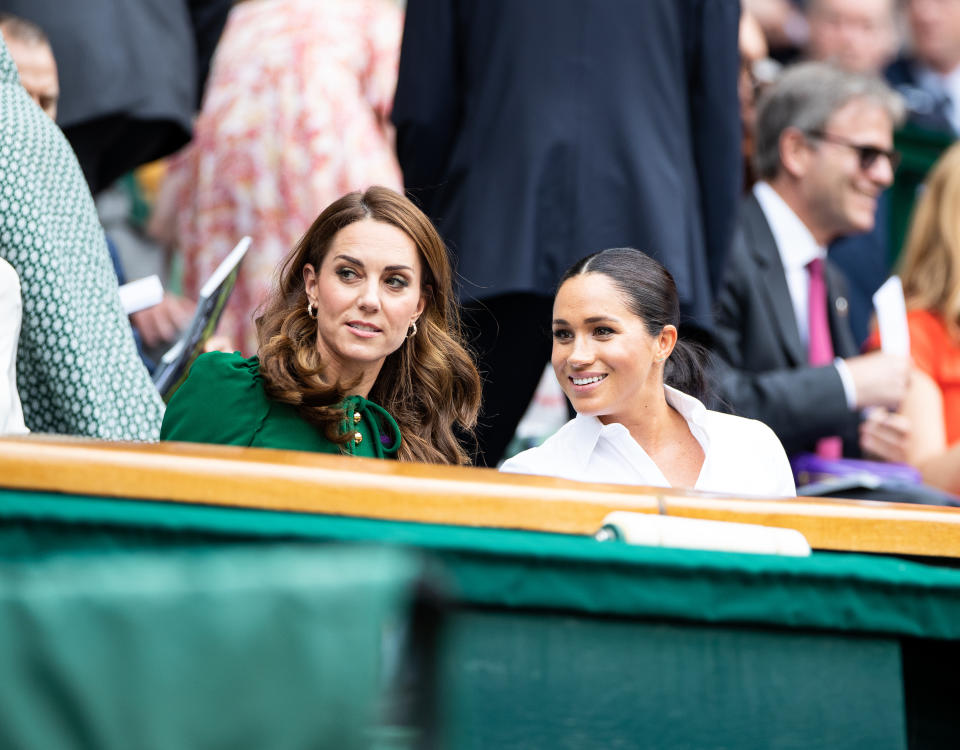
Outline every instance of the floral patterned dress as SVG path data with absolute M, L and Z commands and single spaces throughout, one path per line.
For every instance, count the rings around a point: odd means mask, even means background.
M 176 191 L 176 241 L 184 260 L 184 293 L 192 297 L 241 236 L 248 234 L 254 238 L 218 330 L 249 355 L 257 349 L 253 315 L 275 280 L 278 265 L 325 206 L 343 194 L 377 184 L 400 190 L 402 181 L 387 123 L 396 81 L 403 13 L 392 0 L 249 0 L 234 6 L 215 55 L 201 113 L 196 121 L 194 141 L 172 162 L 166 189 Z

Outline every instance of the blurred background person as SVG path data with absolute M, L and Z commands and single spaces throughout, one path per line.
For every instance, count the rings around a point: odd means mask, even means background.
M 897 53 L 899 44 L 896 27 L 895 0 L 807 0 L 806 11 L 808 34 L 805 57 L 812 60 L 829 62 L 851 72 L 880 74 Z
M 249 355 L 258 349 L 253 314 L 269 292 L 275 268 L 324 207 L 342 194 L 377 184 L 400 190 L 403 185 L 388 120 L 396 81 L 403 12 L 391 0 L 249 0 L 233 7 L 212 65 L 209 83 L 191 145 L 173 160 L 159 200 L 162 214 L 154 223 L 155 231 L 171 240 L 183 257 L 183 294 L 192 298 L 242 235 L 251 234 L 253 243 L 217 331 Z
M 631 246 L 655 252 L 677 281 L 684 334 L 706 338 L 712 326 L 711 304 L 731 238 L 741 176 L 741 128 L 737 95 L 739 2 L 735 0 L 619 0 L 590 3 L 573 0 L 409 0 L 393 119 L 406 186 L 434 220 L 457 259 L 465 317 L 484 377 L 484 415 L 478 433 L 483 462 L 494 466 L 503 455 L 550 356 L 549 322 L 553 288 L 561 273 L 586 252 L 599 247 Z
M 743 191 L 749 191 L 756 180 L 752 162 L 755 148 L 754 139 L 757 100 L 764 87 L 772 83 L 781 68 L 778 63 L 769 58 L 769 50 L 763 30 L 758 21 L 747 11 L 743 9 L 740 19 L 738 38 L 740 61 L 738 84 L 738 91 L 742 128 L 742 140 L 741 145 L 744 167 Z
M 803 55 L 807 59 L 828 62 L 850 72 L 882 76 L 884 69 L 897 52 L 899 45 L 897 32 L 895 0 L 808 0 L 806 10 L 809 36 Z M 828 251 L 830 259 L 846 276 L 850 327 L 858 347 L 866 340 L 873 308 L 872 296 L 889 275 L 890 191 L 884 191 L 877 201 L 877 210 L 872 231 L 845 236 L 831 243 Z
M 61 92 L 57 120 L 76 154 L 94 196 L 136 166 L 174 152 L 190 139 L 192 118 L 198 107 L 210 58 L 233 0 L 86 0 L 82 3 L 65 3 L 60 0 L 0 0 L 0 10 L 34 22 L 45 31 L 59 65 Z
M 59 94 L 58 69 L 46 33 L 32 22 L 6 13 L 0 13 L 0 28 L 26 91 L 51 119 L 56 120 Z M 138 348 L 147 367 L 153 369 L 155 362 L 145 355 L 141 342 L 149 348 L 174 341 L 182 328 L 190 321 L 196 303 L 166 292 L 160 303 L 134 313 L 130 318 L 135 330 Z M 117 247 L 108 233 L 106 237 L 108 250 L 119 284 L 123 285 L 129 281 Z
M 895 435 L 889 440 L 885 432 L 875 432 L 864 447 L 887 460 L 909 463 L 917 467 L 926 483 L 954 493 L 960 493 L 960 218 L 960 144 L 955 144 L 937 161 L 918 200 L 906 240 L 900 273 L 907 302 L 911 352 L 915 369 L 899 411 L 911 421 L 912 429 L 904 450 Z M 878 337 L 874 335 L 872 345 L 879 345 Z
M 721 396 L 733 413 L 763 421 L 776 432 L 788 454 L 816 452 L 824 458 L 853 457 L 860 455 L 858 432 L 862 409 L 874 406 L 897 407 L 905 391 L 909 369 L 907 358 L 879 352 L 860 356 L 849 327 L 844 278 L 827 258 L 827 245 L 842 235 L 869 230 L 874 222 L 876 199 L 892 181 L 897 155 L 892 148 L 894 126 L 901 120 L 903 106 L 898 96 L 877 77 L 844 72 L 826 63 L 809 62 L 789 67 L 761 99 L 758 109 L 756 166 L 760 180 L 742 203 L 735 237 L 717 307 L 717 352 L 723 364 L 719 372 Z
M 116 278 L 90 192 L 71 148 L 53 121 L 32 101 L 20 83 L 15 65 L 4 44 L 0 44 L 0 146 L 7 164 L 0 172 L 0 231 L 0 256 L 14 268 L 20 279 L 23 301 L 23 319 L 17 358 L 17 382 L 26 425 L 30 430 L 122 440 L 148 440 L 157 438 L 164 406 L 139 358 L 129 324 L 121 306 Z
M 802 0 L 742 0 L 742 8 L 755 17 L 762 28 L 773 57 L 779 61 L 784 62 L 791 60 L 806 46 L 809 32 L 807 21 L 804 13 Z
M 60 92 L 57 66 L 48 38 L 41 28 L 30 22 L 8 13 L 0 13 L 0 29 L 9 52 L 17 67 L 21 83 L 28 94 L 52 120 L 56 120 Z
M 960 3 L 955 0 L 905 0 L 911 43 L 908 52 L 889 66 L 886 72 L 888 80 L 903 96 L 907 104 L 910 122 L 920 128 L 955 135 L 960 134 Z

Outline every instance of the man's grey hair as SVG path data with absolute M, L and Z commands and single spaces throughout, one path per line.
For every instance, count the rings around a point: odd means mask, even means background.
M 773 85 L 766 90 L 759 101 L 755 129 L 755 144 L 754 167 L 760 179 L 772 179 L 780 170 L 780 137 L 787 128 L 795 128 L 805 133 L 824 130 L 833 114 L 855 100 L 866 100 L 885 110 L 895 127 L 903 123 L 905 107 L 901 97 L 877 76 L 847 72 L 827 63 L 817 62 L 805 62 L 787 68 Z

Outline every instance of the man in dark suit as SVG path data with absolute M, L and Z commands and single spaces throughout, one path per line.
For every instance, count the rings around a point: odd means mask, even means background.
M 896 157 L 892 150 L 892 130 L 903 114 L 899 98 L 877 79 L 844 72 L 823 63 L 806 63 L 788 70 L 759 103 L 756 131 L 756 167 L 760 180 L 743 204 L 717 307 L 717 347 L 722 360 L 720 393 L 734 413 L 763 420 L 774 429 L 789 453 L 814 450 L 829 458 L 841 455 L 857 455 L 860 448 L 885 454 L 877 440 L 893 443 L 906 438 L 903 418 L 878 411 L 857 436 L 862 410 L 872 406 L 895 407 L 904 394 L 909 368 L 907 358 L 877 352 L 859 356 L 848 323 L 843 277 L 826 258 L 826 245 L 841 235 L 872 229 L 878 196 L 892 181 Z
M 484 462 L 495 465 L 509 441 L 549 356 L 552 293 L 563 271 L 581 257 L 607 247 L 634 246 L 658 257 L 676 278 L 685 324 L 705 332 L 711 328 L 711 304 L 731 238 L 739 183 L 740 126 L 737 99 L 739 2 L 727 0 L 409 0 L 393 116 L 405 185 L 436 223 L 457 259 L 467 320 L 486 380 L 480 442 Z
M 960 3 L 934 0 L 908 0 L 906 5 L 912 43 L 911 54 L 897 59 L 886 70 L 887 79 L 905 99 L 911 124 L 923 129 L 941 132 L 955 136 L 960 134 Z

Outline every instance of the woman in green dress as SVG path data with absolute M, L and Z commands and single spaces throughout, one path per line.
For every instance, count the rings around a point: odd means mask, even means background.
M 406 198 L 384 187 L 375 187 L 341 197 L 323 211 L 280 267 L 279 283 L 257 319 L 259 354 L 247 359 L 238 353 L 208 353 L 196 360 L 187 379 L 170 400 L 162 426 L 161 439 L 338 453 L 437 463 L 466 464 L 470 458 L 457 438 L 472 434 L 480 402 L 480 377 L 462 342 L 459 319 L 452 292 L 451 270 L 445 246 L 428 218 Z

